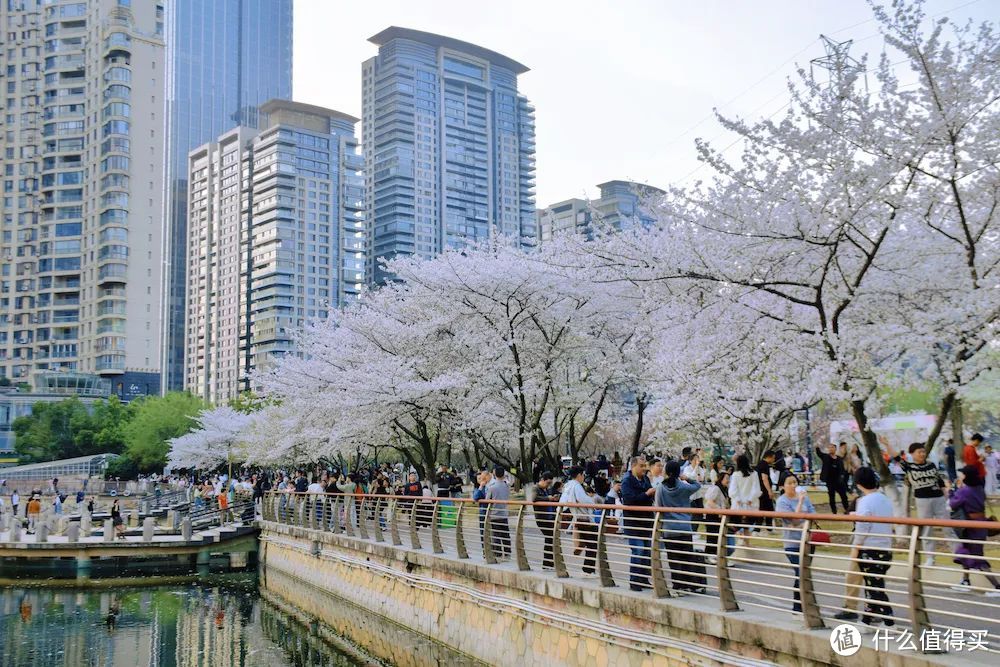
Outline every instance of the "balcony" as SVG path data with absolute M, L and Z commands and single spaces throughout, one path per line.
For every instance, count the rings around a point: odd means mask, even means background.
M 125 361 L 124 354 L 119 355 L 101 355 L 96 362 L 96 370 L 99 372 L 124 372 L 125 368 Z

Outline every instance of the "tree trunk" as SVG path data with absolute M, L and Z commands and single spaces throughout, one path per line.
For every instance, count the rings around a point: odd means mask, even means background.
M 952 412 L 956 402 L 956 393 L 953 391 L 947 394 L 942 398 L 938 415 L 934 426 L 928 435 L 926 445 L 926 450 L 929 455 L 941 433 L 950 413 Z
M 960 452 L 965 443 L 964 430 L 964 421 L 962 400 L 956 397 L 951 409 L 951 415 L 952 437 L 954 441 L 954 446 L 957 452 Z
M 865 409 L 865 402 L 861 400 L 852 400 L 851 404 L 853 416 L 858 425 L 863 444 L 867 455 L 879 477 L 883 488 L 895 483 L 894 480 L 883 457 L 882 452 L 875 433 L 870 428 L 870 424 Z
M 645 393 L 636 399 L 637 405 L 637 412 L 631 447 L 631 457 L 639 456 L 639 452 L 643 428 L 644 414 L 647 405 Z
M 574 464 L 578 463 L 579 444 L 576 440 L 575 433 L 575 413 L 572 419 L 570 419 L 568 436 L 569 454 Z

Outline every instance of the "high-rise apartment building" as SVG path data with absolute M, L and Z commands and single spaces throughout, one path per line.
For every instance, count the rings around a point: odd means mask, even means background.
M 166 36 L 168 54 L 166 99 L 168 124 L 164 189 L 164 218 L 168 221 L 163 242 L 168 249 L 164 298 L 163 389 L 179 389 L 183 382 L 184 332 L 188 155 L 190 151 L 215 139 L 234 126 L 258 127 L 257 106 L 269 99 L 290 99 L 292 94 L 292 30 L 293 0 L 168 0 Z
M 520 237 L 525 245 L 533 245 L 537 238 L 534 198 L 534 109 L 517 90 L 517 77 L 529 69 L 510 58 L 478 46 L 447 37 L 393 26 L 369 39 L 379 47 L 378 55 L 363 63 L 363 136 L 370 257 L 367 277 L 377 284 L 389 278 L 379 262 L 400 255 L 434 256 L 447 248 L 487 239 L 496 233 Z
M 262 130 L 238 127 L 189 154 L 189 177 L 185 388 L 216 403 L 229 399 L 247 387 L 247 372 L 266 366 L 270 358 L 294 351 L 292 334 L 309 319 L 325 318 L 330 310 L 356 298 L 364 283 L 365 243 L 362 161 L 355 135 L 356 118 L 326 108 L 274 99 L 260 106 Z
M 159 389 L 162 177 L 163 160 L 164 10 L 163 2 L 118 0 L 9 0 L 0 5 L 0 86 L 3 90 L 0 135 L 3 187 L 0 253 L 0 375 L 29 383 L 35 374 L 69 370 L 109 377 L 117 394 L 132 395 Z
M 537 223 L 540 243 L 544 243 L 561 234 L 569 233 L 590 234 L 592 213 L 588 200 L 573 198 L 537 210 Z
M 626 180 L 614 180 L 598 185 L 601 197 L 591 201 L 575 198 L 556 203 L 537 211 L 539 241 L 544 242 L 562 233 L 578 233 L 590 238 L 600 231 L 618 231 L 654 225 L 655 220 L 649 211 L 643 207 L 643 200 L 653 200 L 666 194 L 664 190 L 651 186 Z

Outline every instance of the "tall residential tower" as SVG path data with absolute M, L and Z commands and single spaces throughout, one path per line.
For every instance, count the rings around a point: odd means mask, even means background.
M 167 259 L 164 291 L 163 386 L 165 390 L 179 389 L 183 382 L 186 232 L 188 156 L 190 151 L 217 138 L 234 126 L 258 127 L 257 106 L 272 98 L 290 98 L 292 93 L 292 0 L 167 0 L 167 136 L 163 215 L 167 222 L 163 242 Z
M 4 89 L 0 151 L 3 175 L 2 232 L 0 247 L 0 375 L 33 383 L 36 375 L 67 371 L 102 375 L 111 381 L 115 392 L 129 396 L 159 389 L 162 177 L 163 159 L 163 93 L 166 62 L 163 34 L 164 4 L 156 1 L 102 0 L 9 0 L 0 5 L 0 24 L 3 35 L 0 64 L 0 85 Z
M 358 119 L 330 109 L 274 99 L 260 106 L 262 130 L 238 127 L 189 154 L 190 177 L 188 243 L 185 388 L 213 402 L 224 402 L 249 386 L 249 371 L 267 366 L 271 358 L 294 352 L 293 334 L 306 320 L 326 317 L 332 309 L 355 299 L 363 286 L 365 260 L 362 161 L 354 131 Z
M 379 47 L 378 55 L 363 63 L 363 136 L 370 257 L 367 278 L 377 284 L 389 278 L 379 262 L 400 255 L 431 257 L 447 248 L 488 239 L 494 232 L 519 237 L 525 245 L 533 245 L 537 237 L 534 198 L 534 110 L 517 88 L 517 77 L 529 69 L 510 58 L 481 47 L 448 37 L 392 26 L 369 39 Z

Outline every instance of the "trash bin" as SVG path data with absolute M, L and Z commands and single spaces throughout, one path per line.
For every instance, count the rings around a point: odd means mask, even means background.
M 457 506 L 449 501 L 444 500 L 439 501 L 438 516 L 438 522 L 439 528 L 453 528 L 456 526 Z

